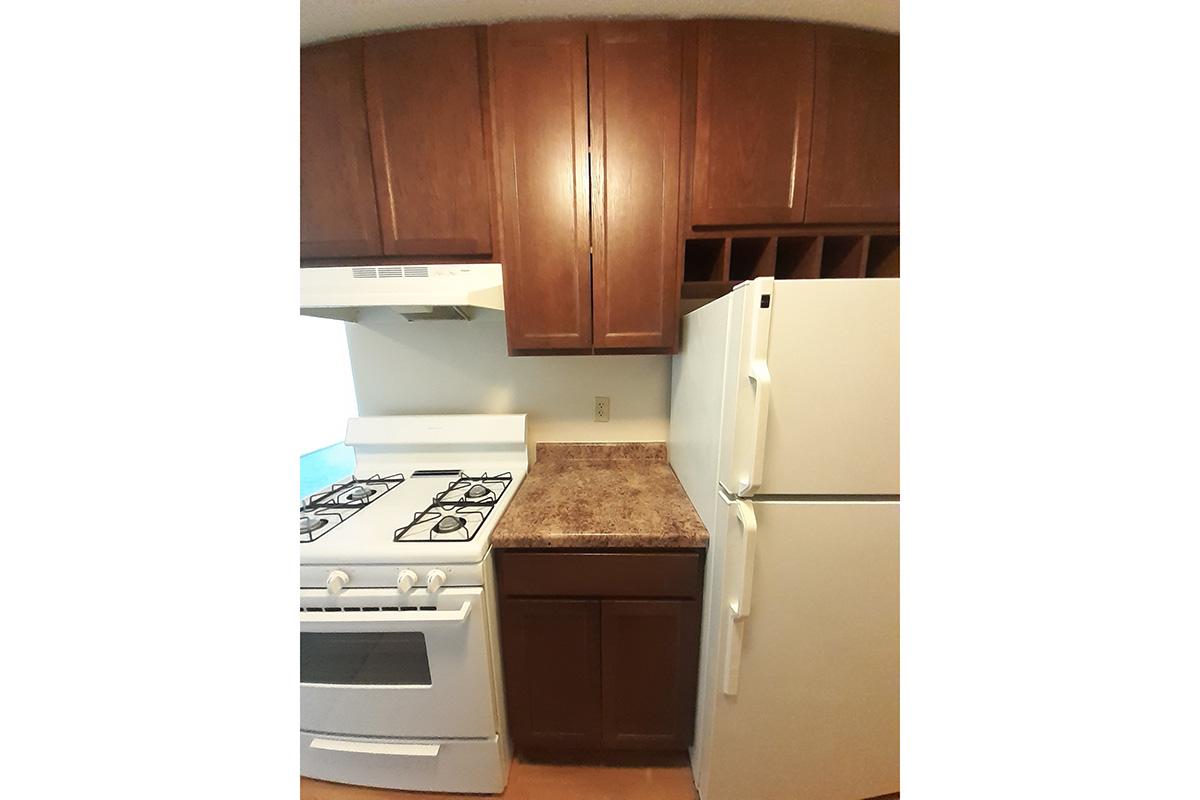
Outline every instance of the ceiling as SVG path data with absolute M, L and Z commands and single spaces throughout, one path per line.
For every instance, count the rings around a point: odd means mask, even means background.
M 521 19 L 577 17 L 757 17 L 836 23 L 895 32 L 899 32 L 899 0 L 300 0 L 301 44 L 402 28 L 467 23 L 485 23 Z

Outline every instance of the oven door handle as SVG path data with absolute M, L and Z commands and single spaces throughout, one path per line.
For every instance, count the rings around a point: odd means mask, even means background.
M 316 611 L 300 611 L 301 626 L 308 631 L 333 632 L 367 628 L 378 631 L 402 631 L 434 624 L 456 625 L 467 621 L 472 609 L 472 603 L 466 599 L 458 610 L 434 611 L 348 611 L 338 612 Z

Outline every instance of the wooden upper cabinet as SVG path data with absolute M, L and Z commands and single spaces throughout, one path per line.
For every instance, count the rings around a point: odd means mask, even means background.
M 569 23 L 519 23 L 489 27 L 497 167 L 502 214 L 505 315 L 510 351 L 585 350 L 592 345 L 587 96 L 586 25 Z
M 794 23 L 721 20 L 698 24 L 696 124 L 691 217 L 691 225 L 720 225 L 794 223 L 803 221 L 813 107 L 814 37 L 813 27 Z
M 899 38 L 894 35 L 824 27 L 817 32 L 817 47 L 812 154 L 808 188 L 806 222 L 899 222 Z
M 300 255 L 304 257 L 380 255 L 381 250 L 363 84 L 362 40 L 354 40 L 301 49 L 301 157 L 300 162 L 301 186 Z
M 591 27 L 588 40 L 589 104 L 591 132 L 592 246 L 592 311 L 595 348 L 673 348 L 678 327 L 679 277 L 679 189 L 683 70 L 683 29 L 680 23 L 664 22 L 599 23 Z
M 387 255 L 487 255 L 492 253 L 492 198 L 487 149 L 485 30 L 464 27 L 407 31 L 365 39 L 365 81 L 383 252 Z

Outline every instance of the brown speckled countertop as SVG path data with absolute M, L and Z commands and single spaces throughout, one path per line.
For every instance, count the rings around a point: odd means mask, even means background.
M 536 460 L 490 538 L 496 548 L 694 548 L 707 546 L 708 534 L 667 460 L 665 443 L 572 444 L 568 443 L 538 443 Z

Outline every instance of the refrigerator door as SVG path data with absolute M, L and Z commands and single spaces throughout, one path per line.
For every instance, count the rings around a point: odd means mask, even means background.
M 823 502 L 739 500 L 728 504 L 721 524 L 725 578 L 718 609 L 705 617 L 706 645 L 693 767 L 701 800 L 785 799 L 832 800 L 872 797 L 899 791 L 899 503 L 887 501 Z M 739 503 L 750 506 L 756 529 L 750 549 L 738 520 Z M 737 620 L 739 607 L 747 611 L 746 576 L 751 579 L 749 615 Z M 748 570 L 743 560 L 749 548 L 753 561 Z M 731 685 L 730 668 L 738 675 Z
M 730 380 L 736 394 L 732 411 L 734 432 L 721 467 L 721 483 L 732 493 L 747 496 L 778 495 L 899 495 L 899 281 L 895 279 L 824 280 L 755 282 L 743 302 L 745 316 L 736 367 L 730 367 Z M 765 362 L 761 364 L 762 338 L 753 335 L 757 322 L 760 329 L 766 319 L 769 323 Z M 769 389 L 764 431 L 762 407 L 764 383 Z M 770 293 L 769 311 L 760 294 Z

